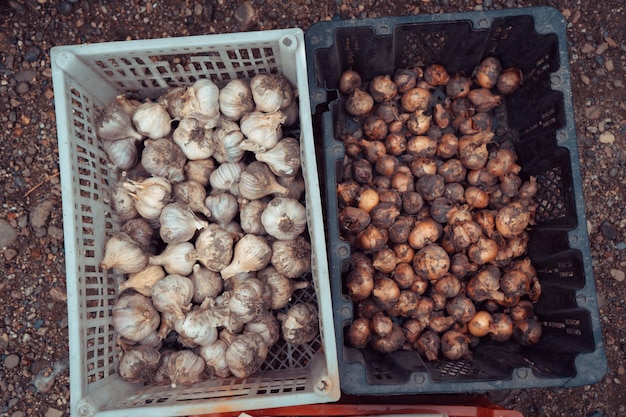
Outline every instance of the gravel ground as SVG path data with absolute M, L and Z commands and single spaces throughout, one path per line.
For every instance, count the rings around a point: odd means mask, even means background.
M 59 417 L 69 415 L 68 343 L 62 220 L 57 143 L 50 64 L 50 48 L 56 45 L 296 27 L 306 30 L 315 21 L 338 17 L 343 19 L 507 8 L 548 4 L 561 11 L 569 23 L 567 31 L 575 111 L 588 222 L 605 345 L 609 363 L 606 376 L 596 385 L 573 388 L 494 392 L 488 395 L 493 401 L 521 412 L 526 416 L 626 416 L 625 371 L 626 359 L 625 302 L 626 240 L 625 177 L 626 101 L 624 97 L 626 42 L 623 26 L 626 3 L 622 0 L 595 2 L 592 8 L 587 1 L 475 0 L 368 1 L 255 0 L 248 2 L 185 0 L 172 1 L 4 0 L 0 3 L 0 137 L 3 156 L 0 166 L 0 296 L 4 318 L 0 327 L 0 414 L 13 417 L 30 416 Z

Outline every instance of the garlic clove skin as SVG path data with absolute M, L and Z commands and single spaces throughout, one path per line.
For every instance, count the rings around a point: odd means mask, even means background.
M 188 106 L 187 103 L 188 98 L 185 94 L 190 87 L 182 86 L 169 88 L 165 93 L 161 95 L 157 101 L 160 104 L 165 107 L 173 120 L 179 120 L 183 118 L 184 109 Z M 195 101 L 195 96 L 193 98 Z
M 121 170 L 129 170 L 136 166 L 139 161 L 139 153 L 136 144 L 136 138 L 123 138 L 115 141 L 106 141 L 102 142 L 103 147 L 111 163 L 117 168 Z
M 112 197 L 111 201 L 113 209 L 118 216 L 120 221 L 124 222 L 137 217 L 140 216 L 135 207 L 135 201 L 130 193 L 124 186 L 122 182 L 118 182 L 113 186 L 112 193 Z
M 160 224 L 159 232 L 161 237 L 164 242 L 170 244 L 175 243 L 179 243 L 191 240 L 197 231 L 208 227 L 209 223 L 198 218 L 188 205 L 178 202 L 167 204 L 162 210 L 159 218 Z
M 258 371 L 266 358 L 268 353 L 268 348 L 264 341 L 262 336 L 256 333 L 243 333 L 245 334 L 235 335 L 230 339 L 229 346 L 226 353 L 225 358 L 230 370 L 235 377 L 240 378 L 246 378 Z
M 217 124 L 220 118 L 219 95 L 219 89 L 215 83 L 209 79 L 199 79 L 191 87 L 196 99 L 197 106 L 193 107 L 190 111 L 186 112 L 184 116 L 196 119 L 202 125 L 208 129 L 214 128 Z
M 256 107 L 256 111 L 269 113 L 274 112 L 279 110 L 283 104 L 283 85 L 281 79 L 277 75 L 261 73 L 254 76 L 250 81 L 250 86 L 252 97 Z
M 299 119 L 299 104 L 298 100 L 294 98 L 289 105 L 283 109 L 286 119 L 282 126 L 289 127 L 293 127 L 298 123 Z
M 164 368 L 163 372 L 165 373 L 170 381 L 170 385 L 173 389 L 180 385 L 191 385 L 201 381 L 204 370 L 205 364 L 204 360 L 199 356 L 189 350 L 174 351 L 166 362 L 165 360 L 162 365 Z
M 232 375 L 226 361 L 225 357 L 228 346 L 225 341 L 219 339 L 214 343 L 207 346 L 200 346 L 197 350 L 197 354 L 201 356 L 205 362 L 205 370 L 209 376 L 209 378 L 225 378 Z
M 209 181 L 213 190 L 220 191 L 232 191 L 236 186 L 239 181 L 240 177 L 246 166 L 243 162 L 230 163 L 223 163 L 211 173 Z
M 220 163 L 241 161 L 245 155 L 245 151 L 240 145 L 245 138 L 243 134 L 239 129 L 231 131 L 225 131 L 227 130 L 217 128 L 213 135 L 213 139 L 215 146 L 214 158 Z
M 247 323 L 244 327 L 244 332 L 250 332 L 259 334 L 263 339 L 266 345 L 271 348 L 280 338 L 280 324 L 272 312 L 268 310 L 262 313 L 256 320 Z
M 143 345 L 139 345 L 125 352 L 119 362 L 118 371 L 121 379 L 133 383 L 141 383 L 148 384 L 152 382 L 154 374 L 159 365 L 161 354 L 155 348 Z
M 294 239 L 300 235 L 305 231 L 307 218 L 306 213 L 306 208 L 301 203 L 294 199 L 283 197 L 274 197 L 268 204 L 261 216 L 261 221 L 266 232 L 273 237 L 280 240 L 289 240 Z
M 306 187 L 304 179 L 302 175 L 302 171 L 298 171 L 298 173 L 294 176 L 285 176 L 281 177 L 281 176 L 276 177 L 278 183 L 288 189 L 288 191 L 285 197 L 294 198 L 292 199 L 300 200 L 305 193 Z
M 160 321 L 160 316 L 149 297 L 136 293 L 123 293 L 115 303 L 112 309 L 112 324 L 118 334 L 122 337 L 133 342 L 138 342 L 147 337 L 158 328 Z
M 104 256 L 99 266 L 105 270 L 114 269 L 119 273 L 131 273 L 138 272 L 146 267 L 148 258 L 139 245 L 129 237 L 126 233 L 120 232 L 114 232 L 105 244 L 104 252 Z
M 245 114 L 254 110 L 255 105 L 252 96 L 250 85 L 248 81 L 243 79 L 233 79 L 226 84 L 219 92 L 219 106 L 222 114 L 231 120 L 236 121 L 240 119 Z
M 265 163 L 257 161 L 252 161 L 240 175 L 237 185 L 238 195 L 249 200 L 255 200 L 273 194 L 284 195 L 288 193 L 288 189 L 277 182 L 276 178 L 269 168 Z
M 221 275 L 223 279 L 228 279 L 240 273 L 244 272 L 257 271 L 268 265 L 272 255 L 272 250 L 268 243 L 262 237 L 251 234 L 246 234 L 237 242 L 234 248 L 234 252 L 232 262 L 226 267 L 220 271 Z
M 233 250 L 234 240 L 230 234 L 215 223 L 211 223 L 208 227 L 201 232 L 196 238 L 195 243 L 195 248 L 188 253 L 187 259 L 192 262 L 198 261 L 204 266 L 210 270 L 216 272 L 222 271 L 231 261 L 233 254 Z
M 153 287 L 151 295 L 153 305 L 158 311 L 162 312 L 173 313 L 178 321 L 185 318 L 185 312 L 190 310 L 192 305 L 191 302 L 193 295 L 193 285 L 190 279 L 184 276 L 174 274 L 170 274 L 156 283 Z
M 240 209 L 240 226 L 244 232 L 259 235 L 267 234 L 261 220 L 261 215 L 267 206 L 267 202 L 261 198 L 256 200 L 252 200 L 242 205 Z
M 205 267 L 199 264 L 195 264 L 193 267 L 193 271 L 189 277 L 193 283 L 194 293 L 192 301 L 197 304 L 201 304 L 208 298 L 216 298 L 223 290 L 223 281 L 220 274 L 218 272 L 212 271 Z
M 211 211 L 206 207 L 204 203 L 206 196 L 206 191 L 203 185 L 195 181 L 191 180 L 174 184 L 173 191 L 173 197 L 175 201 L 188 205 L 190 209 L 196 213 L 201 213 L 207 217 L 211 217 Z
M 255 157 L 258 161 L 265 162 L 276 176 L 282 177 L 295 175 L 301 167 L 300 145 L 297 139 L 289 137 L 285 137 L 278 142 L 274 147 L 264 152 L 259 152 L 255 153 Z
M 153 220 L 158 219 L 163 208 L 170 200 L 172 189 L 171 183 L 166 178 L 160 177 L 153 177 L 138 181 L 129 180 L 122 185 L 135 201 L 135 208 L 141 217 L 148 220 Z
M 311 270 L 311 245 L 305 237 L 301 235 L 295 239 L 291 240 L 277 240 L 272 243 L 271 254 L 271 263 L 276 269 L 280 273 L 290 278 L 299 278 Z
M 142 135 L 134 129 L 130 117 L 118 103 L 113 103 L 106 107 L 96 125 L 96 134 L 100 140 L 107 141 L 113 141 L 127 138 L 142 139 Z
M 205 346 L 213 344 L 218 339 L 218 332 L 217 328 L 211 325 L 206 311 L 197 307 L 187 313 L 183 319 L 175 322 L 174 328 L 178 335 L 178 342 L 185 347 L 192 348 L 198 346 Z
M 195 260 L 188 258 L 190 253 L 194 250 L 194 245 L 190 242 L 182 242 L 176 243 L 168 244 L 160 254 L 149 257 L 148 261 L 150 265 L 162 265 L 168 274 L 176 274 L 185 276 L 189 275 L 192 271 Z
M 152 139 L 158 139 L 166 137 L 171 132 L 171 118 L 165 107 L 157 102 L 144 102 L 135 111 L 132 118 L 132 121 L 137 131 L 142 135 Z
M 237 283 L 236 283 L 231 293 L 228 306 L 230 314 L 240 323 L 247 323 L 257 320 L 263 312 L 268 311 L 271 299 L 271 288 L 267 286 L 261 280 L 254 278 L 249 278 Z
M 178 127 L 173 131 L 172 139 L 180 148 L 188 160 L 199 160 L 206 159 L 212 156 L 216 148 L 213 139 L 213 130 L 202 126 L 196 119 L 189 117 L 185 117 L 180 121 Z
M 277 317 L 281 322 L 281 329 L 284 340 L 288 343 L 294 345 L 299 345 L 309 343 L 316 337 L 319 332 L 319 321 L 317 308 L 312 303 L 299 303 L 291 307 L 286 314 L 279 313 Z
M 184 167 L 184 174 L 187 180 L 196 182 L 206 187 L 209 183 L 210 175 L 216 168 L 215 160 L 211 158 L 205 160 L 187 161 Z
M 156 265 L 148 265 L 142 270 L 138 272 L 130 274 L 127 280 L 119 285 L 119 292 L 123 291 L 127 289 L 132 289 L 145 296 L 150 296 L 152 292 L 152 288 L 154 284 L 162 279 L 166 276 L 164 269 L 160 266 Z
M 273 310 L 277 310 L 287 306 L 293 293 L 298 290 L 306 288 L 310 285 L 308 281 L 293 280 L 279 273 L 272 265 L 269 265 L 257 273 L 257 278 L 266 284 L 271 290 L 270 308 Z
M 285 122 L 286 118 L 285 114 L 281 111 L 277 111 L 270 113 L 256 112 L 248 113 L 241 118 L 240 125 L 241 131 L 246 138 L 240 145 L 242 149 L 254 152 L 263 152 L 268 150 L 275 146 L 282 137 L 282 132 L 281 125 Z
M 144 149 L 141 158 L 141 164 L 147 172 L 157 177 L 163 177 L 172 182 L 179 182 L 185 180 L 184 169 L 187 159 L 181 149 L 172 140 L 165 138 L 155 140 L 146 140 Z
M 208 196 L 203 203 L 207 207 L 211 214 L 209 218 L 225 229 L 228 224 L 236 217 L 239 212 L 239 205 L 235 196 L 227 192 L 217 194 Z

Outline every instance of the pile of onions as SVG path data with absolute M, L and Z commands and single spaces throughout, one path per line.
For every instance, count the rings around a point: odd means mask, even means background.
M 381 74 L 366 83 L 355 70 L 342 72 L 338 85 L 345 111 L 357 124 L 357 130 L 342 130 L 337 134 L 345 147 L 345 157 L 337 188 L 340 237 L 351 244 L 352 255 L 349 270 L 344 274 L 343 287 L 355 305 L 355 318 L 345 332 L 347 344 L 358 349 L 370 346 L 383 354 L 399 350 L 415 350 L 428 360 L 469 358 L 473 347 L 486 337 L 495 342 L 515 341 L 528 347 L 537 343 L 541 335 L 541 324 L 532 309 L 542 292 L 535 269 L 527 256 L 528 230 L 535 218 L 537 185 L 535 177 L 521 178 L 514 144 L 498 137 L 493 128 L 494 110 L 503 104 L 503 97 L 516 91 L 522 83 L 522 72 L 514 68 L 503 69 L 497 58 L 488 56 L 471 75 L 451 74 L 441 65 L 399 69 L 393 74 Z

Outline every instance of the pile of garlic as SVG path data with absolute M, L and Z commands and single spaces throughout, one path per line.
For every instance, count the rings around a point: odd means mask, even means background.
M 297 92 L 281 74 L 258 74 L 250 80 L 235 79 L 220 88 L 209 79 L 200 79 L 191 85 L 172 88 L 156 100 L 140 102 L 121 96 L 104 110 L 96 128 L 97 135 L 112 164 L 124 173 L 112 190 L 112 206 L 121 226 L 108 238 L 100 267 L 127 275 L 119 287 L 120 294 L 112 310 L 112 321 L 123 353 L 119 362 L 119 374 L 124 380 L 149 384 L 189 385 L 207 378 L 235 376 L 242 379 L 260 370 L 270 348 L 280 340 L 293 345 L 311 343 L 319 333 L 318 308 L 311 303 L 301 302 L 290 305 L 292 294 L 309 286 L 308 278 L 311 267 L 311 244 L 308 238 L 299 139 L 283 136 L 283 128 L 297 128 L 298 116 Z

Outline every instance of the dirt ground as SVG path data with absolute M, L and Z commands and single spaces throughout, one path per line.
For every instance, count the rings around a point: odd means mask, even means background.
M 60 417 L 69 415 L 68 341 L 61 198 L 53 87 L 50 66 L 50 48 L 57 45 L 299 27 L 305 30 L 316 21 L 335 18 L 343 19 L 482 10 L 549 5 L 560 11 L 568 22 L 567 35 L 574 107 L 589 233 L 608 367 L 605 377 L 597 384 L 566 389 L 558 388 L 489 392 L 490 400 L 528 416 L 597 416 L 616 417 L 626 415 L 626 329 L 623 322 L 626 317 L 626 205 L 624 201 L 626 182 L 626 99 L 625 95 L 626 33 L 623 27 L 626 5 L 623 0 L 598 1 L 470 0 L 365 1 L 253 0 L 248 2 L 220 0 L 177 0 L 173 1 L 109 0 L 2 0 L 0 6 L 0 138 L 2 157 L 0 164 L 0 290 L 2 321 L 0 325 L 0 414 L 13 417 L 30 416 Z

